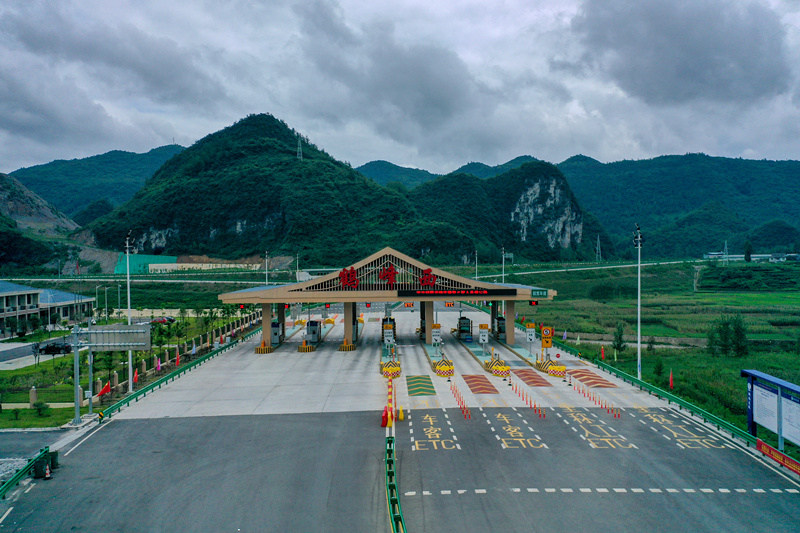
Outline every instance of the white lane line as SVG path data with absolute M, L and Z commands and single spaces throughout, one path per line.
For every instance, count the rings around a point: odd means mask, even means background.
M 665 434 L 662 434 L 663 437 L 668 440 L 671 440 L 671 438 Z
M 539 491 L 539 489 L 537 488 L 526 488 L 527 492 L 532 493 L 538 493 Z
M 607 493 L 609 492 L 607 488 L 598 488 L 595 490 L 599 493 Z
M 639 420 L 639 422 L 646 425 L 646 422 L 643 420 Z
M 430 491 L 422 491 L 422 495 L 424 496 L 428 496 L 432 494 L 431 493 Z
M 633 488 L 632 487 L 631 492 L 636 493 L 644 493 L 645 491 L 643 489 L 639 488 Z
M 458 491 L 457 489 L 457 494 L 462 495 L 460 494 L 465 494 L 467 491 L 464 489 L 459 489 Z
M 579 488 L 579 491 L 582 493 L 591 493 L 592 489 L 590 488 Z
M 449 490 L 442 490 L 439 492 L 443 495 L 450 495 L 451 493 L 451 491 Z
M 758 489 L 753 489 L 753 492 L 758 493 L 765 493 L 765 491 L 764 489 L 756 488 Z
M 404 493 L 405 496 L 414 496 L 416 495 L 416 491 L 409 491 Z
M 694 493 L 696 492 L 695 489 L 688 488 L 684 488 L 683 491 L 686 493 Z
M 554 488 L 545 488 L 545 492 L 550 493 L 555 493 L 556 491 L 556 489 Z
M 413 428 L 409 428 L 409 433 L 413 435 Z
M 31 483 L 29 487 L 24 491 L 24 494 L 26 494 L 36 485 L 35 483 Z
M 658 488 L 651 488 L 648 490 L 652 493 L 661 493 L 663 492 L 662 489 Z
M 80 441 L 77 444 L 64 454 L 64 457 L 66 457 L 87 440 L 99 431 L 113 422 L 113 418 L 104 424 L 102 424 L 96 429 Z
M 0 525 L 10 513 L 13 509 L 15 507 L 9 507 L 9 509 L 4 513 L 2 517 L 0 517 Z
M 561 492 L 566 493 L 572 493 L 573 491 L 573 489 L 571 488 L 560 488 Z
M 720 488 L 719 491 L 721 493 L 730 493 L 730 489 L 724 488 Z
M 677 489 L 671 488 L 667 488 L 669 489 L 666 489 L 668 493 L 678 493 L 681 492 Z
M 704 493 L 712 493 L 714 492 L 713 489 L 707 488 L 701 488 L 700 491 Z
M 797 494 L 800 493 L 797 489 L 789 488 L 784 490 L 786 491 L 785 492 L 793 494 Z
M 783 492 L 782 489 L 778 489 L 772 488 L 774 489 L 770 489 L 771 492 L 776 493 L 781 493 Z
M 511 488 L 511 491 L 517 493 L 518 493 L 522 490 L 519 488 Z
M 575 432 L 577 432 L 578 431 L 576 427 L 575 428 L 574 426 L 570 428 Z
M 484 489 L 475 489 L 475 494 L 486 494 L 486 490 Z
M 733 489 L 738 493 L 745 493 L 746 491 L 746 489 L 740 488 L 736 488 L 738 489 Z
M 461 450 L 461 447 L 459 443 L 456 443 L 456 448 L 460 450 Z
M 626 493 L 627 491 L 627 489 L 623 488 L 613 488 L 614 492 L 619 493 Z

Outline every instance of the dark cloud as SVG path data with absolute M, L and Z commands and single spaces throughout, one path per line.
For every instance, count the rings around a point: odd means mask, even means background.
M 8 11 L 0 15 L 0 31 L 6 40 L 14 40 L 20 48 L 35 55 L 48 57 L 49 61 L 83 67 L 110 93 L 115 93 L 121 89 L 129 93 L 146 94 L 148 99 L 163 103 L 178 102 L 205 108 L 212 106 L 226 94 L 222 84 L 207 74 L 200 66 L 203 61 L 203 50 L 192 50 L 167 37 L 151 35 L 129 23 L 122 17 L 114 24 L 95 21 L 80 21 L 61 11 L 62 3 L 40 5 L 34 4 L 23 12 Z
M 305 56 L 324 76 L 328 84 L 335 84 L 347 89 L 339 94 L 346 100 L 336 107 L 339 111 L 338 120 L 342 119 L 341 114 L 346 113 L 370 123 L 381 133 L 403 142 L 408 142 L 431 128 L 446 128 L 448 123 L 465 114 L 471 115 L 477 109 L 488 111 L 481 96 L 485 89 L 474 79 L 466 65 L 453 51 L 432 43 L 402 44 L 397 41 L 394 26 L 389 23 L 376 22 L 366 27 L 353 28 L 347 25 L 340 10 L 330 2 L 304 2 L 295 10 L 300 20 L 302 47 Z M 321 97 L 328 103 L 329 92 Z
M 586 48 L 584 61 L 601 70 L 628 93 L 650 103 L 676 103 L 699 100 L 748 103 L 782 93 L 788 89 L 791 76 L 784 43 L 785 33 L 778 16 L 763 5 L 735 0 L 665 0 L 647 1 L 611 0 L 587 0 L 581 12 L 573 19 L 572 26 Z

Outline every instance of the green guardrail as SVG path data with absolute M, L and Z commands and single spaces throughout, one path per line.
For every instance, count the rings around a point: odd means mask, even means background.
M 144 397 L 148 393 L 176 379 L 187 372 L 215 357 L 231 349 L 237 345 L 253 337 L 261 332 L 261 328 L 259 327 L 253 331 L 238 338 L 226 345 L 212 351 L 207 354 L 184 365 L 176 369 L 155 381 L 121 399 L 115 403 L 98 412 L 99 421 L 101 424 L 106 417 L 110 418 L 113 413 L 128 405 L 133 401 L 138 401 L 140 397 Z
M 694 415 L 703 419 L 704 422 L 712 423 L 718 430 L 730 433 L 732 437 L 737 437 L 745 441 L 749 445 L 755 446 L 757 439 L 742 429 L 723 419 L 706 411 L 675 395 L 639 379 L 607 364 L 601 361 L 593 362 L 600 368 L 635 386 L 665 400 L 669 403 L 674 403 L 690 412 Z
M 45 458 L 50 462 L 50 454 L 49 447 L 46 446 L 40 450 L 38 454 L 29 460 L 23 468 L 17 470 L 15 474 L 0 486 L 0 499 L 5 499 L 7 493 L 19 484 L 21 480 L 28 476 L 34 468 L 36 464 L 40 459 Z
M 399 490 L 397 485 L 395 468 L 396 464 L 394 442 L 394 437 L 390 436 L 386 438 L 385 460 L 387 504 L 393 533 L 402 533 L 406 532 L 402 511 L 399 499 Z

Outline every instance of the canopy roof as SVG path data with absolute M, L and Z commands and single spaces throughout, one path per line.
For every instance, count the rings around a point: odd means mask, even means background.
M 221 294 L 218 298 L 225 304 L 240 304 L 352 302 L 386 302 L 420 300 L 436 301 L 483 300 L 552 300 L 557 291 L 524 285 L 483 282 L 459 276 L 425 264 L 391 248 L 387 247 L 337 272 L 303 282 L 272 287 L 264 286 Z

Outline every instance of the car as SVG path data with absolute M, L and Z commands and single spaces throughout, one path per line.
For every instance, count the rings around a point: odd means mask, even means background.
M 39 354 L 46 354 L 51 355 L 68 353 L 73 349 L 69 343 L 61 342 L 53 342 L 40 347 L 39 350 Z
M 163 317 L 158 317 L 160 318 L 155 318 L 151 320 L 151 324 L 164 324 L 168 323 L 168 322 L 167 318 Z

